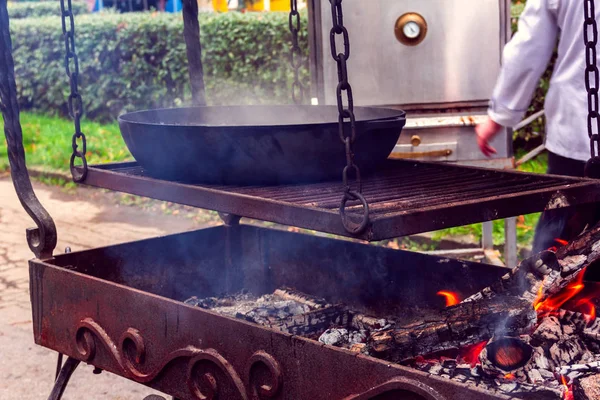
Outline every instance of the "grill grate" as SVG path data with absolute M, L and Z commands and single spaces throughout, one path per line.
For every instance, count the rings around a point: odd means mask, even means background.
M 367 240 L 378 240 L 472 223 L 541 211 L 555 198 L 561 198 L 560 206 L 573 205 L 600 201 L 600 182 L 588 179 L 541 175 L 451 165 L 400 160 L 390 160 L 376 173 L 364 179 L 363 193 L 370 204 L 372 226 L 360 237 Z M 195 185 L 152 179 L 135 163 L 121 163 L 92 167 L 86 184 L 238 215 L 347 236 L 337 215 L 343 189 L 340 182 L 271 186 L 227 186 Z

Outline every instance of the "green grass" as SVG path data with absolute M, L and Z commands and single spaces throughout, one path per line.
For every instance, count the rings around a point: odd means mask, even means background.
M 62 118 L 52 117 L 25 112 L 20 115 L 23 132 L 23 139 L 28 167 L 34 166 L 63 171 L 68 171 L 70 158 L 72 150 L 71 145 L 71 139 L 74 129 L 72 121 Z M 87 159 L 90 164 L 125 160 L 132 159 L 121 136 L 117 123 L 103 124 L 82 120 L 82 132 L 87 136 Z M 5 140 L 1 140 L 0 145 L 0 172 L 8 169 L 7 149 Z M 0 126 L 3 130 L 3 120 L 0 120 Z

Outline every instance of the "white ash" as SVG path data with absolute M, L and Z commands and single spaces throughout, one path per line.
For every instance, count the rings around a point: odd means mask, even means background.
M 550 349 L 551 359 L 555 365 L 570 365 L 579 361 L 584 353 L 584 344 L 577 338 L 570 338 L 568 339 L 562 340 L 552 345 Z
M 567 274 L 571 272 L 579 269 L 587 260 L 587 256 L 583 255 L 575 255 L 573 256 L 569 256 L 559 260 L 559 265 L 560 263 L 563 273 L 563 274 Z
M 600 318 L 595 320 L 590 324 L 590 325 L 584 328 L 584 335 L 589 339 L 597 341 L 600 341 Z
M 533 338 L 542 341 L 548 341 L 555 342 L 559 341 L 562 336 L 561 324 L 559 322 L 557 317 L 553 316 L 550 316 L 543 319 L 533 334 Z
M 293 300 L 280 300 L 280 298 L 271 294 L 264 295 L 259 297 L 249 293 L 240 293 L 235 295 L 222 298 L 212 298 L 198 299 L 194 297 L 187 299 L 185 303 L 214 311 L 227 316 L 248 319 L 261 324 L 266 324 L 268 320 L 282 320 L 290 317 L 307 313 L 312 310 L 309 306 Z
M 325 344 L 334 346 L 338 346 L 351 347 L 356 344 L 360 344 L 365 343 L 368 337 L 368 332 L 364 330 L 350 330 L 342 328 L 329 328 L 319 337 L 318 341 Z
M 367 341 L 368 336 L 368 332 L 365 330 L 353 330 L 348 333 L 348 344 L 353 345 L 353 344 L 364 343 Z
M 584 364 L 577 364 L 558 367 L 555 370 L 557 374 L 563 375 L 567 375 L 571 372 L 575 371 L 580 372 L 585 374 L 600 373 L 600 360 L 598 361 L 592 362 Z
M 336 346 L 340 346 L 348 343 L 348 329 L 334 328 L 326 330 L 319 338 L 318 341 L 327 345 Z
M 387 329 L 392 326 L 392 322 L 389 321 L 384 318 L 376 318 L 364 315 L 365 314 L 356 314 L 352 316 L 352 321 L 351 323 L 352 327 L 358 330 L 375 331 Z
M 542 347 L 534 347 L 534 351 L 532 357 L 535 364 L 535 367 L 539 370 L 545 371 L 549 371 L 553 368 L 552 367 L 551 361 L 547 358 Z M 550 375 L 552 375 L 551 372 Z

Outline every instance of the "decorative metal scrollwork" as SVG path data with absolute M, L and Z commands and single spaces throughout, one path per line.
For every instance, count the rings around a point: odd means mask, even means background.
M 220 398 L 247 400 L 252 399 L 274 399 L 281 391 L 283 381 L 281 367 L 273 357 L 264 351 L 258 351 L 250 358 L 248 374 L 249 378 L 248 391 L 239 375 L 231 364 L 216 349 L 200 349 L 193 346 L 189 346 L 173 351 L 165 356 L 155 369 L 149 372 L 142 372 L 142 368 L 147 359 L 147 347 L 141 334 L 137 329 L 129 328 L 122 335 L 119 343 L 115 343 L 101 326 L 91 318 L 85 318 L 78 325 L 75 338 L 77 355 L 84 361 L 92 362 L 99 350 L 96 346 L 100 345 L 107 351 L 119 374 L 140 383 L 150 383 L 174 360 L 183 358 L 188 359 L 186 383 L 192 396 L 199 400 L 208 400 Z
M 258 351 L 250 358 L 250 366 L 248 374 L 250 382 L 250 386 L 251 394 L 253 399 L 269 399 L 274 398 L 280 393 L 282 386 L 282 372 L 279 363 L 270 355 L 263 351 Z

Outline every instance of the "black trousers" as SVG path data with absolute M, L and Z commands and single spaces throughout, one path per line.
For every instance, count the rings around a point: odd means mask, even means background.
M 574 207 L 558 209 L 543 212 L 536 228 L 532 251 L 534 255 L 553 246 L 557 245 L 555 239 L 559 239 L 570 240 L 570 233 L 566 234 L 568 230 L 567 223 L 575 213 Z M 547 173 L 550 174 L 577 177 L 583 177 L 585 162 L 566 158 L 549 152 Z

